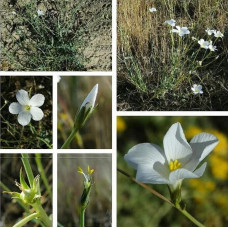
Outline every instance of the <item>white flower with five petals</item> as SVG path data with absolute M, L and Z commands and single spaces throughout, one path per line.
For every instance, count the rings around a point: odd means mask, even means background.
M 201 39 L 198 41 L 198 45 L 199 44 L 201 48 L 208 49 L 210 44 L 209 42 L 204 40 L 205 39 Z
M 214 135 L 207 133 L 202 133 L 198 134 L 188 143 L 186 139 L 180 123 L 175 123 L 170 128 L 163 139 L 164 151 L 157 145 L 148 143 L 139 144 L 130 149 L 124 158 L 133 168 L 137 170 L 136 179 L 138 182 L 154 184 L 167 184 L 174 189 L 181 185 L 183 179 L 190 178 L 198 178 L 202 176 L 205 170 L 207 162 L 204 162 L 199 168 L 198 166 L 206 156 L 210 154 L 219 141 Z
M 20 90 L 16 93 L 16 97 L 18 102 L 14 102 L 10 104 L 9 108 L 9 112 L 13 114 L 18 114 L 18 122 L 23 126 L 28 125 L 31 120 L 31 118 L 36 121 L 40 121 L 43 118 L 44 114 L 42 110 L 39 107 L 43 105 L 44 103 L 45 98 L 42 94 L 38 94 L 34 95 L 30 100 L 29 97 L 28 92 L 24 90 Z
M 190 32 L 187 27 L 184 27 L 176 26 L 176 29 L 174 29 L 170 30 L 174 33 L 177 33 L 180 37 L 181 35 L 181 37 L 185 35 L 190 34 Z
M 194 94 L 203 94 L 202 87 L 201 85 L 197 85 L 195 83 L 191 89 L 192 90 Z

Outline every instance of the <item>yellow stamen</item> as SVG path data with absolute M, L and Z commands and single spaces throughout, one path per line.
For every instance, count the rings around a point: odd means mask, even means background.
M 173 161 L 171 160 L 169 164 L 169 167 L 170 171 L 174 171 L 180 168 L 181 167 L 181 163 L 179 162 L 177 161 L 179 160 L 175 160 Z
M 88 174 L 91 175 L 94 171 L 94 169 L 90 169 L 89 164 L 88 167 Z
M 78 172 L 82 174 L 83 174 L 83 172 L 82 168 L 78 166 Z
M 26 105 L 25 108 L 25 110 L 29 111 L 30 110 L 30 106 L 28 105 Z

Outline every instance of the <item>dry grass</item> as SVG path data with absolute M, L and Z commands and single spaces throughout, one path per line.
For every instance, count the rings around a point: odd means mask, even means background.
M 227 96 L 228 92 L 227 67 L 227 42 L 226 25 L 227 21 L 228 5 L 226 1 L 207 0 L 185 1 L 172 0 L 174 1 L 119 0 L 118 5 L 118 108 L 121 110 L 221 110 L 228 109 Z M 203 52 L 198 55 L 195 60 L 195 54 L 198 48 L 197 42 L 193 42 L 191 37 L 209 39 L 205 31 L 207 28 L 219 30 L 224 33 L 225 37 L 216 41 L 218 51 L 212 54 L 208 60 L 203 63 L 208 66 L 202 67 L 193 72 L 193 66 L 197 60 L 203 57 Z M 170 32 L 170 27 L 163 24 L 165 20 L 176 19 L 176 24 L 182 26 L 187 26 L 191 33 L 182 39 L 175 35 L 175 44 L 173 47 Z M 191 95 L 191 87 L 194 83 L 203 85 L 204 93 L 202 97 Z M 155 7 L 158 12 L 152 13 L 148 12 L 150 7 Z

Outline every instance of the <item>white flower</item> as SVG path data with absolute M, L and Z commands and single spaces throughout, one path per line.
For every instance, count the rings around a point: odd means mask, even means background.
M 82 174 L 84 176 L 85 180 L 85 182 L 88 182 L 86 183 L 91 182 L 92 177 L 91 176 L 94 171 L 94 169 L 90 169 L 89 164 L 87 170 L 88 174 L 85 174 L 80 166 L 78 166 L 78 172 Z
M 96 84 L 84 100 L 80 108 L 81 110 L 83 106 L 87 106 L 88 108 L 92 108 L 93 110 L 95 103 L 98 91 L 98 84 Z
M 214 34 L 214 36 L 218 38 L 222 38 L 224 35 L 219 31 L 215 31 Z
M 207 28 L 208 29 L 204 31 L 206 31 L 208 35 L 211 35 L 216 32 L 216 31 L 212 29 L 213 30 L 211 30 Z
M 216 51 L 217 50 L 217 46 L 213 46 L 212 41 L 210 41 L 210 43 L 208 47 L 210 50 L 211 51 Z
M 37 11 L 38 16 L 42 16 L 45 15 L 43 11 L 39 9 Z
M 195 83 L 191 89 L 192 90 L 194 94 L 203 94 L 202 87 L 201 85 L 197 85 Z
M 61 76 L 57 75 L 57 83 L 59 83 L 61 79 Z
M 198 41 L 198 45 L 199 43 L 201 48 L 208 49 L 209 47 L 210 42 L 209 44 L 209 42 L 204 40 L 205 39 L 201 39 Z
M 167 20 L 163 23 L 166 24 L 167 24 L 173 27 L 175 26 L 176 21 L 173 19 L 169 19 L 171 20 Z
M 40 121 L 43 118 L 44 114 L 42 110 L 39 107 L 43 105 L 44 103 L 45 98 L 42 94 L 38 94 L 34 95 L 31 99 L 29 99 L 28 92 L 24 90 L 20 90 L 16 93 L 16 97 L 18 102 L 14 102 L 10 104 L 9 108 L 9 112 L 13 114 L 18 114 L 18 122 L 23 126 L 28 125 L 31 119 L 31 118 L 36 121 Z
M 183 36 L 187 34 L 190 34 L 190 32 L 187 27 L 184 27 L 176 26 L 176 29 L 174 29 L 170 30 L 174 33 L 176 33 L 180 36 L 182 37 Z
M 157 11 L 156 8 L 153 7 L 148 10 L 151 12 L 156 12 Z
M 176 187 L 180 185 L 183 179 L 188 178 L 198 178 L 202 176 L 206 167 L 206 161 L 202 166 L 198 167 L 202 160 L 212 151 L 219 141 L 214 135 L 207 133 L 201 133 L 194 136 L 190 143 L 187 142 L 180 123 L 175 123 L 170 128 L 163 139 L 164 151 L 157 145 L 148 143 L 139 144 L 131 148 L 124 157 L 124 158 L 133 168 L 137 170 L 136 179 L 138 182 L 155 184 L 168 184 L 175 189 Z

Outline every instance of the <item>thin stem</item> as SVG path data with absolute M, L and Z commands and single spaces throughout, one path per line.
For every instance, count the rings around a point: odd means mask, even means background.
M 175 208 L 185 216 L 197 226 L 200 227 L 206 227 L 204 225 L 197 220 L 190 214 L 184 209 L 180 209 L 182 208 L 179 206 L 178 206 Z
M 85 225 L 85 209 L 81 208 L 80 215 L 80 227 L 84 227 Z
M 21 154 L 22 157 L 21 158 L 22 161 L 27 175 L 30 185 L 31 189 L 33 185 L 34 176 L 29 162 L 28 155 L 29 154 Z
M 36 218 L 37 216 L 38 218 L 38 213 L 34 213 L 24 218 L 14 225 L 13 227 L 22 227 L 23 226 L 30 221 Z
M 50 196 L 50 197 L 52 201 L 52 193 L 51 188 L 48 182 L 43 166 L 41 161 L 41 157 L 40 154 L 35 154 L 36 158 L 35 156 L 35 159 L 38 169 L 39 172 L 43 181 L 49 196 Z
M 179 204 L 175 205 L 165 197 L 159 193 L 155 191 L 155 190 L 144 184 L 136 181 L 137 180 L 129 175 L 129 174 L 122 170 L 118 168 L 117 167 L 117 171 L 118 171 L 122 174 L 129 178 L 130 179 L 134 182 L 150 191 L 150 192 L 158 197 L 168 203 L 179 211 L 191 221 L 196 225 L 200 227 L 204 227 L 204 225 L 197 220 L 184 209 L 183 210 Z
M 73 129 L 70 135 L 62 146 L 61 149 L 66 149 L 70 146 L 69 145 L 74 137 L 78 130 L 77 128 L 73 128 Z
M 33 207 L 36 211 L 38 215 L 38 218 L 43 222 L 45 226 L 50 227 L 52 226 L 52 221 L 51 221 L 46 213 L 40 203 L 37 203 L 32 205 Z

